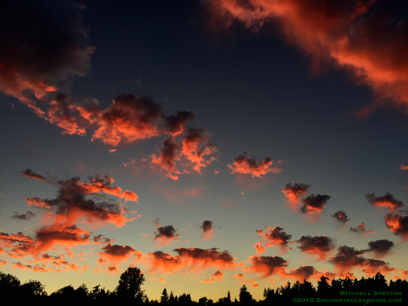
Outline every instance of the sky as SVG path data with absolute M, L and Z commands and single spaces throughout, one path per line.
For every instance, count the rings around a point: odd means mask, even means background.
M 193 1 L 66 1 L 4 1 L 0 10 L 0 144 L 0 272 L 13 274 L 23 282 L 33 279 L 41 281 L 49 294 L 69 284 L 76 288 L 82 283 L 114 290 L 121 274 L 131 265 L 139 267 L 147 278 L 142 288 L 150 299 L 159 299 L 164 288 L 178 295 L 188 292 L 195 301 L 204 296 L 216 300 L 230 293 L 236 299 L 244 283 L 256 300 L 263 299 L 263 290 L 306 279 L 315 285 L 320 276 L 361 278 L 383 273 L 388 280 L 407 277 L 408 206 L 408 147 L 405 142 L 408 132 L 408 4 L 401 1 L 202 0 Z

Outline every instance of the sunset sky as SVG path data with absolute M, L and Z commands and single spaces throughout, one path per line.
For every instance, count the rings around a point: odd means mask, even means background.
M 305 279 L 315 284 L 322 274 L 330 278 L 371 276 L 380 271 L 388 279 L 407 278 L 408 226 L 408 119 L 408 3 L 401 1 L 205 0 L 195 1 L 109 1 L 3 1 L 0 10 L 0 141 L 1 145 L 0 200 L 0 271 L 17 276 L 21 281 L 40 280 L 49 294 L 69 284 L 76 288 L 82 283 L 114 290 L 120 276 L 131 264 L 140 268 L 147 279 L 142 288 L 150 299 L 159 299 L 164 287 L 175 294 L 190 293 L 193 301 L 205 296 L 215 301 L 231 292 L 232 299 L 238 298 L 239 289 L 245 283 L 255 299 L 261 299 L 265 287 L 273 288 Z

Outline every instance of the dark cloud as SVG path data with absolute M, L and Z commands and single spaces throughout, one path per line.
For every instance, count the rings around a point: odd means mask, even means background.
M 249 260 L 251 264 L 249 267 L 244 267 L 244 271 L 255 273 L 262 273 L 262 279 L 276 274 L 285 275 L 285 269 L 289 263 L 282 258 L 278 256 L 250 256 Z
M 331 197 L 332 196 L 318 194 L 316 195 L 312 194 L 301 201 L 305 204 L 300 208 L 300 210 L 303 214 L 310 213 L 310 214 L 317 213 L 322 213 L 323 210 L 327 202 Z
M 306 280 L 312 276 L 318 274 L 318 271 L 312 266 L 300 266 L 299 268 L 286 272 L 286 276 L 295 278 L 296 279 L 300 281 Z
M 43 98 L 59 88 L 65 89 L 74 76 L 82 76 L 86 74 L 90 64 L 90 56 L 94 49 L 88 45 L 87 32 L 82 22 L 82 12 L 84 8 L 82 4 L 71 1 L 29 1 L 17 0 L 15 1 L 2 1 L 0 12 L 0 34 L 2 45 L 0 52 L 1 65 L 0 74 L 0 90 L 35 108 L 35 103 L 31 100 L 31 95 L 39 99 Z
M 30 169 L 27 169 L 23 171 L 19 171 L 17 172 L 24 176 L 30 178 L 38 180 L 44 182 L 48 182 L 48 180 L 44 177 L 34 172 Z
M 234 258 L 230 255 L 228 251 L 219 252 L 216 248 L 207 249 L 193 248 L 187 249 L 182 247 L 180 248 L 172 250 L 177 253 L 181 257 L 204 263 L 204 264 L 209 263 L 217 263 L 222 266 L 227 266 L 233 264 Z
M 35 252 L 40 252 L 46 250 L 50 248 L 56 244 L 62 244 L 69 247 L 72 247 L 78 244 L 90 244 L 90 232 L 86 231 L 75 225 L 68 226 L 59 223 L 55 223 L 44 227 L 36 231 L 35 241 L 36 243 Z
M 276 226 L 272 228 L 268 226 L 265 230 L 256 230 L 256 232 L 264 238 L 265 238 L 265 243 L 268 247 L 277 246 L 281 249 L 283 253 L 287 253 L 287 246 L 292 236 L 283 231 L 283 228 Z
M 337 254 L 333 257 L 329 259 L 329 262 L 335 265 L 338 270 L 342 273 L 347 272 L 356 267 L 361 267 L 363 272 L 364 272 L 368 275 L 376 274 L 378 272 L 384 274 L 389 272 L 396 271 L 394 268 L 389 267 L 389 264 L 381 260 L 373 259 L 367 259 L 361 256 L 366 253 L 372 250 L 361 250 L 359 251 L 352 247 L 344 246 L 340 246 L 338 250 Z
M 177 110 L 176 115 L 172 115 L 168 116 L 165 118 L 164 129 L 168 131 L 172 136 L 175 136 L 184 132 L 185 128 L 185 124 L 189 121 L 195 120 L 195 115 L 192 113 L 188 111 L 181 111 Z
M 126 200 L 137 200 L 136 194 L 130 191 L 123 192 L 119 187 L 112 187 L 113 179 L 107 175 L 103 177 L 96 175 L 90 178 L 88 183 L 81 182 L 79 177 L 74 177 L 64 181 L 50 181 L 28 169 L 21 173 L 21 175 L 49 183 L 59 188 L 58 195 L 55 199 L 41 199 L 37 198 L 27 199 L 28 204 L 48 209 L 45 221 L 49 223 L 36 231 L 35 239 L 31 245 L 11 250 L 19 256 L 39 253 L 50 248 L 55 244 L 61 244 L 69 247 L 73 247 L 78 244 L 90 244 L 90 232 L 83 230 L 75 224 L 82 220 L 88 223 L 98 225 L 105 225 L 105 223 L 110 223 L 119 227 L 124 226 L 126 222 L 136 218 L 127 219 L 123 214 L 127 212 L 122 205 L 104 202 L 97 203 L 91 199 L 85 198 L 94 194 L 102 192 L 120 197 Z
M 218 271 L 217 271 L 213 274 L 211 275 L 214 277 L 223 277 L 224 275 L 222 272 Z
M 101 244 L 110 243 L 111 241 L 111 239 L 105 237 L 105 239 L 101 234 L 93 237 L 93 239 L 95 244 Z M 113 239 L 112 241 L 114 241 Z
M 365 228 L 365 226 L 366 226 L 364 222 L 361 223 L 361 224 L 356 227 L 350 227 L 350 231 L 358 233 L 367 234 L 375 233 L 375 231 L 373 230 L 369 230 L 368 232 Z
M 14 215 L 10 217 L 16 220 L 22 220 L 26 221 L 36 216 L 36 214 L 30 211 L 28 211 L 24 214 L 19 214 L 15 212 L 15 215 Z
M 213 235 L 213 230 L 214 232 L 213 226 L 213 222 L 209 220 L 205 220 L 200 227 L 202 230 L 205 239 L 210 239 Z
M 170 273 L 180 269 L 203 268 L 210 268 L 214 267 L 223 268 L 231 268 L 235 266 L 234 259 L 229 253 L 228 251 L 219 252 L 216 248 L 209 249 L 191 248 L 187 249 L 182 247 L 180 248 L 172 250 L 179 255 L 174 256 L 158 251 L 146 255 L 150 258 L 150 264 L 153 270 L 158 271 L 166 272 Z
M 179 152 L 181 148 L 175 144 L 173 137 L 170 137 L 165 140 L 161 149 L 159 148 L 160 156 L 156 156 L 155 152 L 152 155 L 152 162 L 156 164 L 160 165 L 161 169 L 165 170 L 167 173 L 167 177 L 168 177 L 174 180 L 178 180 L 178 176 L 173 174 L 180 174 L 175 165 L 176 161 L 180 160 L 180 156 Z
M 212 221 L 206 220 L 207 221 L 203 221 L 202 226 L 199 228 L 201 228 L 203 232 L 207 233 L 212 231 L 213 230 L 213 226 L 212 228 L 213 223 Z
M 386 239 L 380 239 L 382 240 L 371 241 L 367 244 L 369 245 L 369 250 L 373 252 L 378 257 L 383 257 L 389 253 L 390 251 L 394 246 L 394 242 L 391 241 Z
M 89 46 L 87 32 L 82 22 L 84 5 L 73 1 L 31 1 L 17 0 L 15 1 L 2 1 L 0 12 L 0 36 L 2 43 L 2 47 L 0 51 L 0 91 L 16 98 L 27 106 L 38 116 L 62 128 L 64 134 L 76 134 L 84 136 L 86 134 L 85 129 L 78 126 L 75 116 L 71 112 L 75 111 L 75 101 L 60 91 L 69 91 L 69 86 L 76 76 L 85 76 L 90 66 L 90 57 L 95 48 Z
M 336 221 L 340 223 L 344 224 L 350 221 L 350 220 L 344 211 L 338 211 L 334 213 L 331 217 L 335 218 Z
M 356 266 L 361 266 L 365 263 L 366 258 L 359 256 L 364 254 L 369 250 L 363 250 L 359 251 L 352 247 L 344 246 L 339 246 L 337 254 L 333 257 L 332 257 L 327 261 L 335 265 L 339 270 L 343 271 L 348 270 L 353 267 Z
M 395 199 L 393 195 L 387 192 L 386 192 L 384 196 L 376 197 L 374 193 L 370 193 L 365 195 L 366 199 L 370 202 L 372 206 L 381 207 L 386 207 L 390 212 L 394 212 L 398 209 L 404 206 L 404 204 L 400 201 Z
M 167 225 L 169 226 L 159 227 L 157 229 L 157 234 L 155 231 L 155 237 L 153 240 L 163 239 L 164 240 L 170 240 L 175 239 L 180 236 L 180 235 L 176 233 L 176 229 L 171 225 Z
M 388 265 L 390 264 L 386 262 L 381 260 L 373 259 L 366 259 L 364 263 L 362 271 L 366 273 L 367 275 L 371 275 L 375 274 L 379 272 L 383 274 L 391 272 L 396 272 L 396 269 L 393 268 Z
M 126 258 L 132 253 L 136 252 L 136 250 L 130 246 L 115 245 L 111 245 L 110 243 L 100 249 L 104 251 L 100 253 L 98 253 L 102 256 L 107 259 L 112 260 L 116 260 L 120 259 L 121 260 Z
M 329 237 L 325 235 L 321 236 L 303 236 L 298 240 L 294 242 L 300 244 L 298 247 L 302 252 L 314 255 L 318 255 L 320 260 L 325 260 L 329 252 L 334 249 L 335 246 L 333 240 Z

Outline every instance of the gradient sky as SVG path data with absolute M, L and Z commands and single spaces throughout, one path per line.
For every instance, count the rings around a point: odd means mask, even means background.
M 217 300 L 230 290 L 233 299 L 244 282 L 255 299 L 261 299 L 264 287 L 276 288 L 290 281 L 307 279 L 315 283 L 323 274 L 330 278 L 371 276 L 380 271 L 389 279 L 408 277 L 406 261 L 408 233 L 407 187 L 408 181 L 407 113 L 408 99 L 408 34 L 407 3 L 399 1 L 332 1 L 203 0 L 199 1 L 178 1 L 176 6 L 170 1 L 35 1 L 9 1 L 0 11 L 1 170 L 0 177 L 0 270 L 17 276 L 23 282 L 32 279 L 41 280 L 49 294 L 64 286 L 86 283 L 90 289 L 98 284 L 113 291 L 121 274 L 130 264 L 139 267 L 147 277 L 143 288 L 150 299 L 159 299 L 163 287 L 177 295 L 189 292 L 195 301 L 204 296 Z

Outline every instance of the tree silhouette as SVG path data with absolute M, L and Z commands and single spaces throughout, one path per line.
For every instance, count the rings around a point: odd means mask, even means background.
M 162 293 L 161 298 L 161 299 L 160 303 L 163 304 L 167 304 L 169 301 L 169 299 L 166 288 L 165 287 Z
M 302 282 L 299 286 L 299 291 L 301 294 L 302 295 L 306 297 L 308 296 L 312 296 L 316 293 L 316 289 L 314 287 L 311 282 L 309 282 L 304 279 L 303 284 Z
M 0 294 L 3 296 L 8 296 L 15 295 L 17 292 L 19 288 L 20 284 L 20 282 L 18 278 L 10 274 L 7 274 L 0 272 Z
M 175 303 L 176 301 L 177 303 L 177 301 L 174 296 L 172 291 L 171 291 L 169 299 L 169 302 L 171 305 Z
M 190 294 L 186 294 L 184 293 L 180 296 L 179 296 L 178 300 L 178 304 L 181 305 L 188 305 L 192 304 L 192 300 Z
M 125 272 L 121 274 L 118 285 L 115 290 L 116 295 L 120 298 L 130 300 L 134 299 L 141 300 L 145 299 L 144 291 L 141 290 L 141 286 L 145 280 L 144 276 L 139 268 L 133 267 L 129 267 Z
M 205 297 L 203 297 L 199 299 L 198 303 L 199 305 L 203 305 L 203 306 L 207 305 L 207 300 L 209 300 Z
M 243 285 L 240 290 L 239 297 L 239 302 L 246 305 L 251 303 L 252 301 L 252 296 L 250 292 L 248 292 L 247 287 L 244 285 Z
M 48 296 L 43 285 L 38 281 L 31 280 L 23 284 L 13 275 L 0 272 L 0 292 L 3 298 L 11 296 L 13 303 L 20 304 L 31 303 L 45 305 L 68 304 L 72 303 L 88 305 L 109 305 L 121 303 L 126 304 L 134 304 L 159 305 L 157 300 L 149 301 L 140 288 L 145 278 L 138 268 L 131 267 L 120 276 L 119 283 L 114 292 L 105 291 L 97 284 L 90 293 L 85 283 L 74 289 L 70 284 L 54 292 Z M 276 289 L 264 288 L 264 300 L 256 302 L 244 284 L 240 289 L 239 296 L 239 302 L 234 298 L 234 304 L 247 305 L 261 304 L 268 305 L 283 305 L 288 301 L 293 301 L 293 297 L 301 297 L 324 296 L 337 297 L 341 291 L 368 292 L 377 291 L 400 292 L 408 292 L 408 281 L 400 279 L 392 280 L 388 284 L 381 272 L 372 277 L 357 279 L 332 279 L 331 284 L 328 283 L 328 277 L 321 277 L 316 290 L 311 283 L 305 280 L 301 283 L 297 280 L 292 287 L 290 282 Z M 192 301 L 190 294 L 184 293 L 177 298 L 172 291 L 168 297 L 167 288 L 163 289 L 160 304 L 175 305 L 192 305 L 197 304 L 203 306 L 214 305 L 213 300 L 206 297 L 200 298 L 198 302 Z M 221 305 L 232 304 L 229 290 L 227 297 L 219 298 L 216 304 Z
M 330 286 L 328 282 L 327 282 L 329 278 L 325 277 L 326 276 L 321 276 L 320 281 L 318 281 L 317 293 L 318 292 L 320 294 L 328 293 Z

